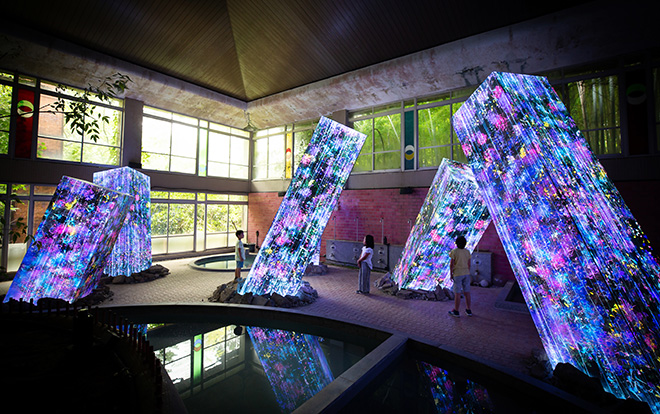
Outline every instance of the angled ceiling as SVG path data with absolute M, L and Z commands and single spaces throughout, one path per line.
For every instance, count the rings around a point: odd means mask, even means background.
M 344 73 L 490 30 L 527 20 L 585 2 L 565 0 L 553 1 L 506 0 L 496 2 L 483 0 L 138 0 L 80 0 L 58 1 L 34 0 L 27 3 L 14 1 L 3 6 L 3 18 L 22 26 L 191 83 L 228 96 L 248 102 Z

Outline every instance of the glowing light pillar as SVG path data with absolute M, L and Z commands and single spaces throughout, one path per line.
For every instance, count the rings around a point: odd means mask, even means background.
M 446 159 L 443 159 L 408 238 L 400 259 L 392 274 L 392 279 L 403 289 L 434 290 L 438 284 L 446 287 L 451 285 L 449 266 L 449 253 L 455 246 L 455 240 L 460 234 L 467 239 L 466 248 L 471 251 L 475 248 L 490 222 L 490 216 L 480 194 L 471 169 L 466 165 Z
M 618 192 L 593 154 L 564 106 L 545 78 L 505 73 L 492 73 L 456 113 L 452 122 L 480 187 L 549 357 L 553 364 L 565 362 L 600 378 L 605 389 L 619 397 L 631 397 L 647 402 L 656 413 L 660 413 L 660 390 L 659 267 L 647 239 Z
M 270 382 L 282 412 L 291 412 L 332 382 L 334 378 L 320 345 L 317 337 L 310 335 L 287 331 L 255 327 L 246 327 L 258 357 Z
M 260 295 L 275 292 L 281 295 L 295 295 L 299 292 L 303 275 L 317 248 L 326 225 L 333 211 L 363 144 L 367 136 L 325 117 L 321 117 L 269 230 L 256 257 L 240 293 L 244 294 L 250 292 Z
M 133 200 L 131 196 L 104 188 L 85 181 L 78 180 L 65 176 L 61 180 L 32 242 L 15 276 L 4 301 L 14 300 L 37 301 L 42 298 L 58 298 L 72 303 L 76 300 L 89 294 L 97 285 Z
M 149 268 L 152 263 L 151 233 L 150 194 L 150 177 L 129 167 L 123 167 L 110 170 L 94 173 L 93 178 L 95 184 L 132 195 L 134 199 L 121 231 L 116 241 L 115 246 L 106 266 L 105 273 L 111 276 L 125 275 L 129 276 Z

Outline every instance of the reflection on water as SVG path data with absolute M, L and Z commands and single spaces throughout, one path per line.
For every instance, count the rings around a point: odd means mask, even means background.
M 369 352 L 372 348 L 302 333 L 251 326 L 244 329 L 235 325 L 220 326 L 207 324 L 165 324 L 150 326 L 147 336 L 184 402 L 190 414 L 222 411 L 227 412 L 291 412 L 314 395 Z
M 469 413 L 473 414 L 490 413 L 494 412 L 494 408 L 486 389 L 480 385 L 468 379 L 454 376 L 447 371 L 427 363 L 419 361 L 418 366 L 419 370 L 431 393 L 436 408 L 438 413 Z
M 232 270 L 236 269 L 236 262 L 234 258 L 234 253 L 229 255 L 221 255 L 208 258 L 200 259 L 196 260 L 195 263 L 196 266 L 203 267 L 207 269 L 218 270 Z M 247 254 L 244 263 L 243 270 L 249 270 L 254 260 L 254 255 Z
M 334 379 L 326 358 L 320 346 L 319 338 L 315 336 L 288 331 L 255 327 L 248 327 L 247 329 L 255 349 L 274 392 L 282 412 L 291 412 L 318 392 Z

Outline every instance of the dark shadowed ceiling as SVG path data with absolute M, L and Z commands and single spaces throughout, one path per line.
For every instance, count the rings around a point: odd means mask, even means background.
M 245 101 L 251 101 L 323 79 L 497 28 L 538 17 L 586 1 L 473 0 L 121 0 L 33 0 L 29 2 L 13 1 L 3 6 L 2 17 L 14 23 L 203 87 Z

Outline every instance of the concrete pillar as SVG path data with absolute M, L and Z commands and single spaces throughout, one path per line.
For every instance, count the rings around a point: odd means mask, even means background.
M 142 130 L 143 102 L 134 99 L 126 98 L 124 102 L 123 131 L 124 140 L 122 150 L 123 151 L 121 165 L 124 166 L 129 166 L 133 168 L 141 168 L 141 152 Z

